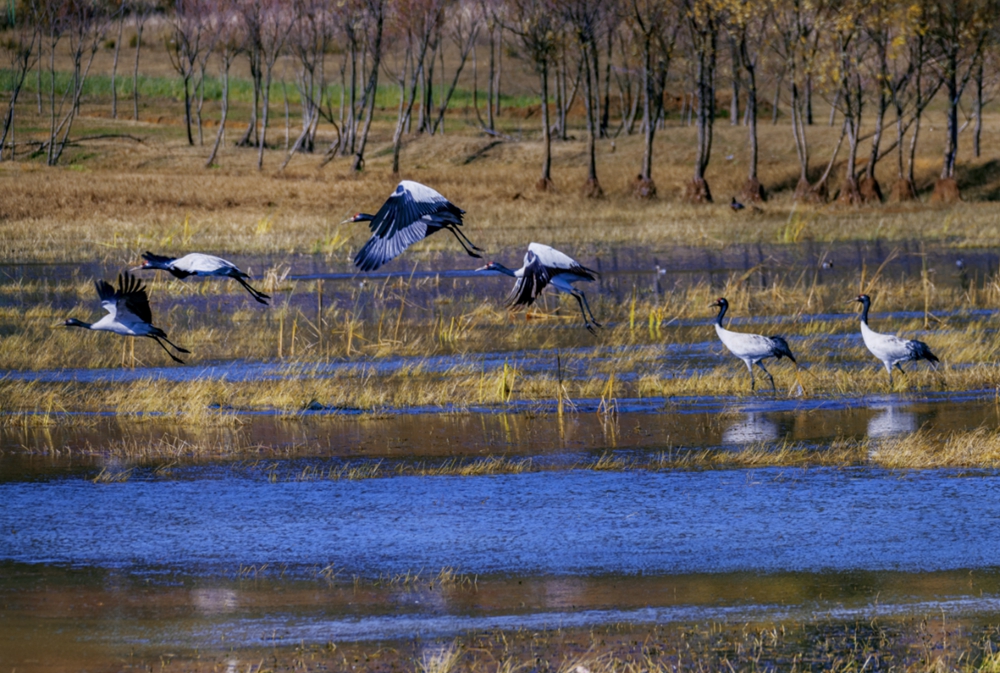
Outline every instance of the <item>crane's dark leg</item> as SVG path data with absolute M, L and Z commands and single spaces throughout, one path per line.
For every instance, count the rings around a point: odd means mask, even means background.
M 601 325 L 595 318 L 590 307 L 585 295 L 582 291 L 578 291 L 581 298 L 586 309 L 590 316 L 590 320 L 595 326 L 601 327 Z
M 901 363 L 897 362 L 896 365 L 895 365 L 898 370 L 905 375 L 906 373 L 904 369 L 902 368 Z
M 758 361 L 757 364 L 760 368 L 768 377 L 770 381 L 772 388 L 772 392 L 776 394 L 776 389 L 775 384 L 773 380 L 773 377 L 764 366 L 762 361 Z
M 176 350 L 181 353 L 190 354 L 190 351 L 183 348 L 179 347 L 174 344 L 165 336 L 161 336 L 153 338 L 162 339 Z
M 593 325 L 600 326 L 595 320 L 592 326 L 591 320 L 588 317 L 585 307 L 585 297 L 578 291 L 574 290 L 571 295 L 576 298 L 580 306 L 581 313 L 584 318 L 586 327 L 591 333 L 596 335 L 596 331 L 594 329 Z
M 238 282 L 249 292 L 254 299 L 260 303 L 267 305 L 266 299 L 270 299 L 270 296 L 258 291 L 241 278 L 236 276 L 231 276 Z
M 753 372 L 752 363 L 746 362 L 751 379 L 751 392 L 755 392 L 755 380 Z
M 481 255 L 477 254 L 478 252 L 482 252 L 482 250 L 476 246 L 466 237 L 460 231 L 456 226 L 447 226 L 446 229 L 453 234 L 462 246 L 466 253 L 471 256 L 477 258 L 481 258 Z
M 453 225 L 451 228 L 474 250 L 478 252 L 483 252 L 483 250 L 471 242 L 471 240 L 461 230 L 457 225 Z
M 151 337 L 171 358 L 171 359 L 180 364 L 185 364 L 185 363 L 169 351 L 163 343 L 161 342 L 159 337 L 151 336 Z M 173 344 L 168 341 L 167 342 L 176 349 L 181 352 L 187 353 L 190 352 L 179 348 Z

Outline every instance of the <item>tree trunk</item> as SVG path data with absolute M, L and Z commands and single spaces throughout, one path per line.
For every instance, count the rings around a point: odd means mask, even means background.
M 381 8 L 376 18 L 376 33 L 372 48 L 373 58 L 369 79 L 369 83 L 366 90 L 367 104 L 367 112 L 364 125 L 351 168 L 352 172 L 358 172 L 364 169 L 364 153 L 374 114 L 375 102 L 382 51 L 382 41 L 384 22 L 384 15 Z
M 478 28 L 471 28 L 469 39 L 463 47 L 460 56 L 460 61 L 448 90 L 443 96 L 438 116 L 434 123 L 432 134 L 440 127 L 443 135 L 444 131 L 444 117 L 450 101 L 457 86 L 460 75 L 471 51 L 478 33 Z M 444 74 L 444 69 L 442 65 L 442 78 Z M 442 51 L 442 60 L 443 58 L 443 49 Z
M 496 27 L 492 25 L 490 29 L 489 45 L 490 49 L 489 64 L 488 86 L 487 91 L 487 123 L 490 130 L 495 130 L 494 111 L 494 102 L 495 80 L 496 76 L 495 69 L 495 53 L 496 49 L 494 36 Z
M 948 96 L 946 141 L 941 175 L 942 179 L 953 178 L 958 146 L 958 114 L 959 94 L 957 80 L 957 64 L 954 52 L 947 57 L 949 62 L 946 74 L 946 84 Z
M 779 117 L 779 108 L 780 94 L 782 82 L 781 77 L 776 81 L 775 92 L 772 104 L 772 125 L 776 125 Z M 792 86 L 795 86 L 794 81 Z
M 494 93 L 495 99 L 494 103 L 495 107 L 494 113 L 497 118 L 501 115 L 501 80 L 502 74 L 503 26 L 498 24 L 498 38 L 496 66 L 496 78 L 494 88 Z
M 186 73 L 183 77 L 184 97 L 185 123 L 187 138 L 190 146 L 194 146 L 194 142 L 192 132 L 191 103 L 190 96 L 190 75 Z
M 205 164 L 206 169 L 213 165 L 223 138 L 228 112 L 229 84 L 229 78 L 230 58 L 226 53 L 222 57 L 223 64 L 222 73 L 222 90 L 221 113 L 220 122 L 215 141 L 210 154 Z
M 974 156 L 978 159 L 981 155 L 981 145 L 980 145 L 982 129 L 983 96 L 984 92 L 984 68 L 982 58 L 977 68 L 975 77 L 976 91 L 974 112 L 975 116 L 975 120 L 973 138 L 973 144 Z
M 136 45 L 133 78 L 133 120 L 137 122 L 139 118 L 138 99 L 139 101 L 138 86 L 138 77 L 140 57 L 140 53 L 142 42 L 142 35 L 144 27 L 144 22 L 141 18 L 137 20 L 137 28 Z
M 757 105 L 756 64 L 751 61 L 746 51 L 745 40 L 740 45 L 741 60 L 746 74 L 746 112 L 745 116 L 748 135 L 749 158 L 748 175 L 747 180 L 741 192 L 741 199 L 746 203 L 760 202 L 766 200 L 766 193 L 759 181 L 758 172 L 759 150 L 757 132 Z
M 960 200 L 960 191 L 954 176 L 954 171 L 958 148 L 958 108 L 960 92 L 957 80 L 957 46 L 946 55 L 947 63 L 945 70 L 945 82 L 948 98 L 946 140 L 941 174 L 935 185 L 931 198 L 931 202 L 940 203 L 950 203 Z
M 642 46 L 643 66 L 642 80 L 643 88 L 642 96 L 643 101 L 644 151 L 641 170 L 633 187 L 633 193 L 637 198 L 649 199 L 656 198 L 656 187 L 651 175 L 652 169 L 653 143 L 655 132 L 655 121 L 653 117 L 653 107 L 652 46 L 652 36 L 648 33 L 643 36 Z
M 113 59 L 111 78 L 112 100 L 112 118 L 117 120 L 117 96 L 116 77 L 123 31 L 124 20 L 125 16 L 123 7 L 120 9 L 121 15 L 118 22 L 118 30 Z
M 346 136 L 342 152 L 345 156 L 349 153 L 353 153 L 355 142 L 356 119 L 357 73 L 357 40 L 356 35 L 352 31 L 349 36 L 350 62 L 350 76 L 349 113 L 344 127 Z
M 600 132 L 600 137 L 608 137 L 609 126 L 610 122 L 610 93 L 611 75 L 613 55 L 613 42 L 614 32 L 609 28 L 607 38 L 607 50 L 605 67 L 604 92 Z
M 393 138 L 393 175 L 399 175 L 399 158 L 401 146 L 401 138 L 409 118 L 411 116 L 417 93 L 418 84 L 424 69 L 424 63 L 430 36 L 425 34 L 420 44 L 420 52 L 414 61 L 407 106 L 405 110 L 401 112 Z M 401 102 L 407 98 L 406 94 L 401 92 Z
M 697 106 L 697 145 L 694 176 L 686 187 L 685 200 L 694 203 L 711 203 L 712 198 L 709 186 L 705 178 L 705 172 L 710 161 L 715 113 L 715 92 L 714 88 L 717 45 L 717 31 L 711 23 L 705 30 L 696 54 L 697 66 L 696 82 L 698 99 Z
M 730 38 L 731 56 L 731 87 L 732 89 L 730 107 L 730 124 L 734 126 L 739 124 L 740 113 L 739 106 L 740 83 L 739 70 L 739 64 L 740 58 L 737 45 L 735 39 Z
M 812 101 L 813 95 L 812 78 L 812 74 L 808 73 L 806 77 L 805 86 L 805 123 L 810 126 L 813 125 L 813 106 Z
M 582 46 L 582 56 L 585 62 L 584 69 L 586 114 L 587 118 L 588 136 L 587 154 L 588 158 L 588 177 L 583 189 L 584 196 L 588 198 L 599 198 L 603 197 L 603 191 L 598 180 L 596 172 L 596 137 L 598 130 L 594 107 L 594 99 L 596 95 L 591 69 L 592 68 L 589 50 L 595 48 L 594 44 L 586 43 Z
M 549 123 L 548 98 L 548 61 L 544 60 L 540 65 L 542 126 L 543 130 L 543 161 L 541 175 L 535 187 L 540 191 L 548 191 L 554 186 L 551 177 L 551 129 Z
M 262 90 L 262 122 L 259 137 L 257 167 L 259 171 L 262 170 L 264 150 L 266 145 L 266 135 L 269 118 L 269 95 L 271 84 L 271 67 L 268 65 L 264 84 Z

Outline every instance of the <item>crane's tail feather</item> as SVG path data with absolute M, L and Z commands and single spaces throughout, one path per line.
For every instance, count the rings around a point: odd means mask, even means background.
M 774 355 L 778 360 L 782 357 L 788 357 L 793 363 L 798 364 L 788 345 L 787 341 L 782 336 L 771 336 L 770 338 L 772 342 Z
M 939 362 L 939 358 L 932 353 L 927 344 L 921 341 L 913 340 L 908 343 L 908 345 L 914 360 L 924 359 L 932 363 Z

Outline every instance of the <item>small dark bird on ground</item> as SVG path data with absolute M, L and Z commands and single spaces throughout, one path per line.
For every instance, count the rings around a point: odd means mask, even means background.
M 735 196 L 733 196 L 730 204 L 730 208 L 734 211 L 738 212 L 744 209 L 745 205 L 737 200 Z

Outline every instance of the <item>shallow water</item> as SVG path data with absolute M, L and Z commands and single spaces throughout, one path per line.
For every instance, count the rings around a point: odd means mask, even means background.
M 134 650 L 163 651 L 458 635 L 471 629 L 540 629 L 631 622 L 863 619 L 879 615 L 941 613 L 992 620 L 1000 613 L 1000 542 L 990 533 L 1000 519 L 1000 472 L 993 470 L 888 471 L 869 467 L 598 471 L 584 468 L 600 457 L 645 460 L 661 452 L 728 449 L 755 442 L 801 441 L 820 450 L 832 440 L 1000 427 L 995 390 L 794 399 L 757 397 L 618 398 L 615 416 L 598 414 L 599 399 L 572 400 L 561 420 L 554 401 L 368 410 L 319 407 L 297 413 L 226 410 L 231 426 L 195 427 L 177 418 L 80 414 L 50 427 L 11 419 L 0 425 L 0 660 L 29 671 L 52 650 L 93 653 L 96 668 L 121 667 Z M 542 325 L 522 350 L 342 360 L 303 365 L 280 362 L 217 361 L 186 367 L 2 372 L 9 379 L 49 382 L 127 382 L 139 379 L 251 381 L 405 372 L 492 371 L 510 362 L 526 373 L 551 372 L 559 356 L 566 377 L 588 377 L 627 352 L 582 341 L 556 350 L 549 335 L 582 332 L 577 326 Z M 874 270 L 895 245 L 861 244 L 622 250 L 581 259 L 604 273 L 587 291 L 596 301 L 617 302 L 701 283 L 716 286 L 756 266 L 751 282 L 804 275 L 818 284 L 855 278 L 862 264 Z M 441 299 L 469 307 L 506 293 L 508 281 L 470 274 L 476 260 L 444 253 L 361 279 L 343 258 L 299 257 L 233 259 L 256 272 L 276 264 L 287 265 L 292 280 L 324 279 L 324 301 L 351 307 L 366 321 L 385 303 L 375 295 L 397 279 L 418 278 L 406 295 L 419 311 L 433 311 Z M 733 360 L 702 330 L 709 320 L 674 321 L 681 336 L 664 345 L 628 347 L 646 373 L 683 377 Z M 0 265 L 5 302 L 27 309 L 39 300 L 69 307 L 81 301 L 74 294 L 44 289 L 19 292 L 16 283 L 112 277 L 118 267 L 95 265 Z M 926 260 L 941 288 L 996 274 L 1000 251 L 930 247 Z M 481 476 L 391 476 L 409 466 L 435 467 L 489 457 L 531 462 L 534 472 Z M 815 349 L 839 354 L 838 365 L 879 375 L 853 330 L 810 340 Z M 211 320 L 203 311 L 245 308 L 244 296 L 157 297 L 158 310 L 187 304 L 190 322 Z M 924 265 L 916 244 L 901 244 L 903 255 L 886 267 L 885 277 L 918 277 Z M 379 464 L 385 477 L 358 481 L 320 478 L 334 468 Z M 162 439 L 200 448 L 131 458 L 121 447 L 154 445 Z M 733 325 L 847 320 L 846 314 L 735 319 Z M 992 319 L 994 311 L 942 312 L 952 326 Z M 101 469 L 128 475 L 122 483 L 93 483 Z M 457 582 L 435 583 L 443 567 L 466 575 Z M 315 306 L 316 296 L 292 296 L 290 306 Z M 879 318 L 908 321 L 924 314 L 901 312 Z
M 581 470 L 475 477 L 404 477 L 358 481 L 270 481 L 266 476 L 189 468 L 166 477 L 136 475 L 121 484 L 97 484 L 74 478 L 0 484 L 0 560 L 138 569 L 154 566 L 209 573 L 231 572 L 241 565 L 279 564 L 294 573 L 331 564 L 347 573 L 368 576 L 447 567 L 469 574 L 514 573 L 572 575 L 603 574 L 884 570 L 926 571 L 993 567 L 1000 555 L 1000 539 L 981 532 L 1000 517 L 1000 475 L 993 471 L 940 471 L 897 473 L 872 468 L 603 472 Z

